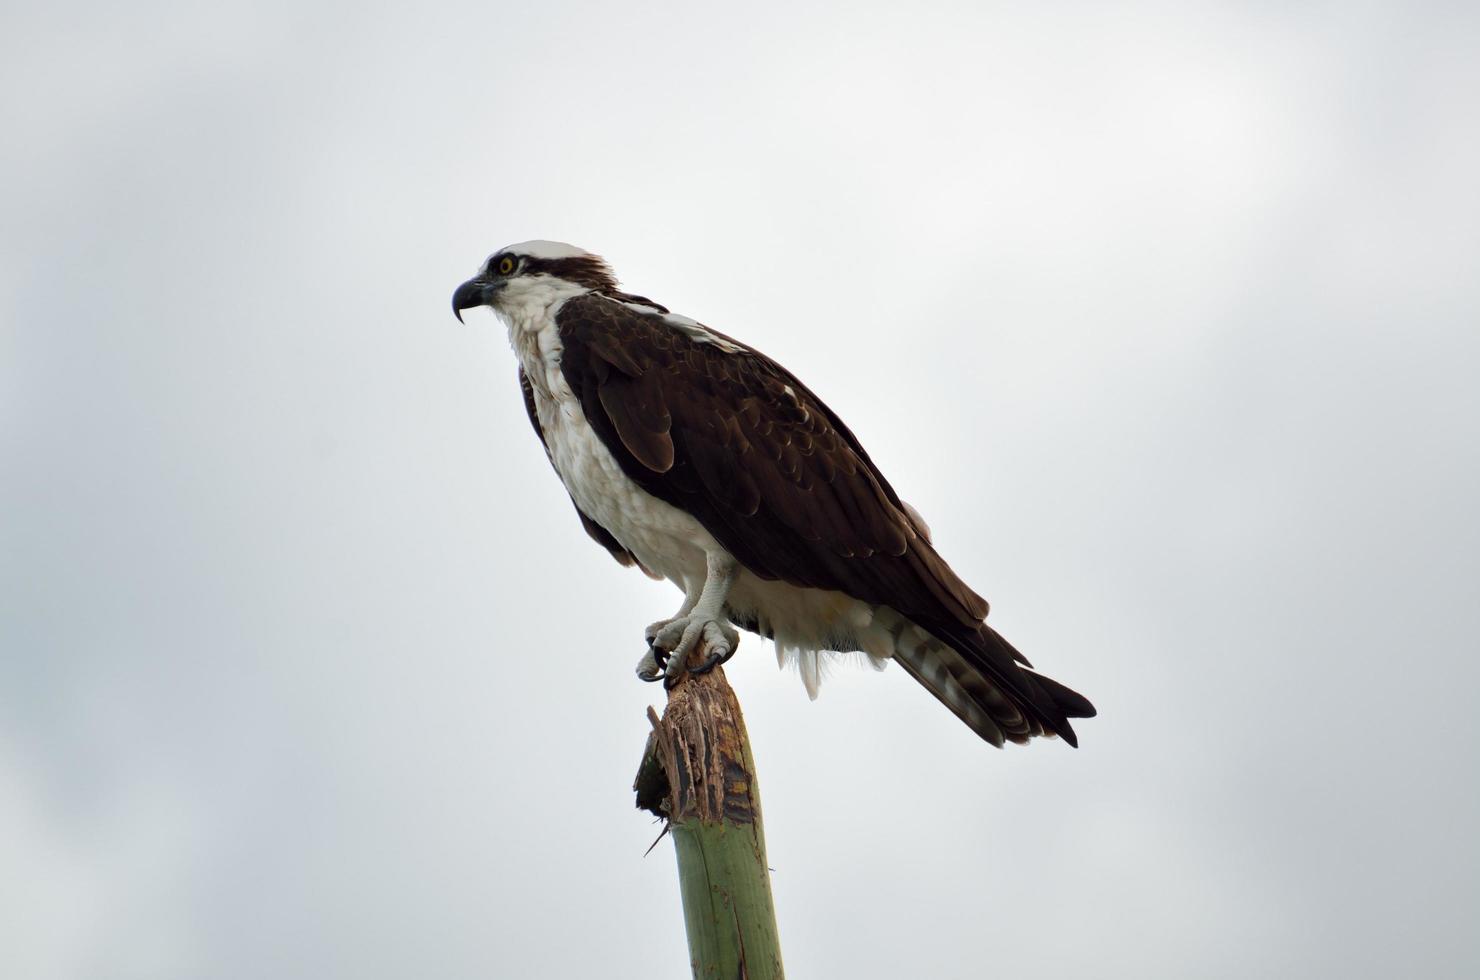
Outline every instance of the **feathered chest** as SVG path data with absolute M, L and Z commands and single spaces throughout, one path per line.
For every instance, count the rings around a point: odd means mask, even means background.
M 533 392 L 535 413 L 546 448 L 557 471 L 579 505 L 584 497 L 593 503 L 596 495 L 617 479 L 607 474 L 610 468 L 620 474 L 620 467 L 592 429 L 575 394 L 564 377 L 561 363 L 564 350 L 556 319 L 557 307 L 526 319 L 510 318 L 510 340 Z M 596 515 L 582 506 L 588 515 Z

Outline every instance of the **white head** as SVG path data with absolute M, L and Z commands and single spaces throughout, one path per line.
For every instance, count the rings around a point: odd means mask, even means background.
M 545 305 L 558 299 L 589 291 L 615 292 L 618 283 L 606 262 L 598 256 L 564 243 L 536 240 L 507 247 L 491 255 L 473 278 L 460 285 L 455 292 L 452 303 L 455 315 L 461 320 L 461 310 L 487 305 L 508 317 L 521 307 L 532 305 Z

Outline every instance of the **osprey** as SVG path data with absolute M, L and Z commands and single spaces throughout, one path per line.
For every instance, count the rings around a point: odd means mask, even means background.
M 989 743 L 1057 735 L 1078 744 L 1069 720 L 1096 714 L 1086 698 L 1029 668 L 1027 659 L 983 621 L 989 606 L 938 556 L 923 518 L 902 501 L 840 418 L 788 370 L 754 349 L 643 297 L 622 292 L 604 259 L 568 244 L 534 240 L 496 252 L 453 294 L 453 312 L 488 305 L 507 325 L 528 415 L 587 532 L 619 562 L 678 585 L 685 597 L 675 615 L 648 626 L 638 677 L 672 686 L 686 668 L 699 673 L 727 660 L 738 648 L 737 626 L 774 640 L 780 662 L 795 659 L 809 695 L 816 698 L 823 652 L 862 652 L 879 670 L 892 659 Z M 706 654 L 701 664 L 685 667 L 696 646 Z

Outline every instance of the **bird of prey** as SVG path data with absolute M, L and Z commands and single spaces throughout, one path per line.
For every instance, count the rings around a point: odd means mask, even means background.
M 531 241 L 499 250 L 453 294 L 453 312 L 489 306 L 507 326 L 528 415 L 587 532 L 619 562 L 676 584 L 685 597 L 675 615 L 648 626 L 638 676 L 672 686 L 684 670 L 705 671 L 731 657 L 739 642 L 736 626 L 774 640 L 780 662 L 796 661 L 809 695 L 816 698 L 823 653 L 861 652 L 879 669 L 892 659 L 982 738 L 994 745 L 1056 735 L 1077 746 L 1070 720 L 1096 714 L 1088 699 L 1043 675 L 986 623 L 988 605 L 936 553 L 927 524 L 895 491 L 842 420 L 797 378 L 765 354 L 619 286 L 609 265 L 599 256 L 561 242 Z M 696 646 L 706 654 L 701 664 L 686 664 Z

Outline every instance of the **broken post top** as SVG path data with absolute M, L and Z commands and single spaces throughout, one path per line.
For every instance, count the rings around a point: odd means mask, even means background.
M 751 824 L 757 819 L 758 804 L 755 798 L 753 767 L 739 704 L 721 667 L 706 673 L 686 676 L 670 692 L 662 720 L 649 708 L 653 728 L 635 786 L 638 807 L 674 822 L 689 820 Z

